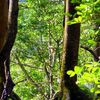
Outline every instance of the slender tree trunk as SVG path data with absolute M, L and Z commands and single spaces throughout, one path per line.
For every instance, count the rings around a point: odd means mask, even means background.
M 10 53 L 15 40 L 16 35 L 17 31 L 17 25 L 18 9 L 18 0 L 9 0 L 9 6 L 8 21 L 8 38 L 5 45 L 0 54 L 0 66 L 1 70 L 0 74 L 2 75 L 0 75 L 2 78 L 2 82 L 0 86 L 1 87 L 3 87 L 1 90 L 2 93 L 0 94 L 1 100 L 8 100 L 8 94 L 9 96 L 12 92 L 13 86 L 14 88 L 14 83 L 12 81 L 10 73 Z
M 53 64 L 52 58 L 51 45 L 52 44 L 51 40 L 51 36 L 50 27 L 50 23 L 49 25 L 49 35 L 48 39 L 49 37 L 48 41 L 49 39 L 48 45 L 49 59 L 49 84 L 50 92 L 50 96 L 49 100 L 52 100 L 53 96 L 53 80 L 52 69 L 53 65 L 52 62 Z
M 67 31 L 67 27 L 66 23 L 68 20 L 68 16 L 64 16 L 64 20 L 63 24 L 64 28 L 64 43 L 63 52 L 62 59 L 61 72 L 61 87 L 60 85 L 61 91 L 61 97 L 62 99 L 60 100 L 70 100 L 69 91 L 68 87 L 64 86 L 66 85 L 65 80 L 64 78 L 66 77 L 67 79 L 66 75 L 65 77 L 67 70 L 65 69 L 66 67 L 65 62 L 66 64 L 66 56 L 67 50 L 66 52 L 67 44 L 67 35 L 68 37 Z M 64 0 L 64 7 L 65 5 L 64 10 L 65 13 L 68 12 L 69 2 L 69 0 L 65 1 L 67 0 Z M 66 79 L 66 81 L 67 81 L 67 80 Z

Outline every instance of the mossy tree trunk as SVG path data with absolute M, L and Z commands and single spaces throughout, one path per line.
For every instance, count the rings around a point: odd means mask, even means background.
M 69 13 L 70 15 L 71 16 L 66 16 L 65 14 L 64 23 L 64 43 L 63 52 L 62 59 L 61 74 L 61 86 L 62 100 L 66 100 L 67 97 L 67 100 L 71 99 L 72 100 L 72 98 L 71 94 L 77 91 L 76 88 L 77 90 L 77 85 L 75 83 L 77 78 L 76 77 L 75 75 L 73 78 L 68 77 L 70 76 L 68 74 L 67 76 L 67 71 L 70 70 L 74 70 L 75 65 L 77 65 L 78 55 L 79 42 L 80 34 L 80 23 L 73 24 L 69 25 L 67 25 L 67 22 L 73 19 L 76 13 L 75 7 L 79 5 L 75 3 L 71 3 L 71 0 L 65 0 L 65 13 Z
M 59 100 L 89 100 L 87 96 L 85 95 L 83 91 L 81 91 L 79 87 L 76 84 L 77 76 L 72 77 L 72 79 L 68 74 L 67 76 L 67 71 L 70 70 L 74 70 L 74 68 L 77 64 L 78 58 L 78 50 L 79 46 L 80 34 L 80 23 L 77 23 L 69 25 L 68 26 L 67 22 L 73 20 L 71 19 L 76 18 L 79 16 L 75 13 L 77 12 L 75 8 L 77 7 L 75 6 L 79 6 L 79 3 L 77 2 L 73 2 L 72 4 L 71 0 L 64 0 L 65 6 L 65 10 L 64 25 L 64 41 L 63 52 L 62 59 L 61 74 L 61 85 L 60 83 L 61 93 L 60 91 L 61 96 Z

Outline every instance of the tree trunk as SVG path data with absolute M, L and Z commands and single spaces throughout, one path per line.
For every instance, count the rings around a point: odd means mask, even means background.
M 70 25 L 67 25 L 66 22 L 72 20 L 74 15 L 75 14 L 76 14 L 75 6 L 76 7 L 77 5 L 76 4 L 72 4 L 71 1 L 67 0 L 65 0 L 65 13 L 67 13 L 71 14 L 71 17 L 65 16 L 64 21 L 64 43 L 63 52 L 62 59 L 61 74 L 61 86 L 62 100 L 66 100 L 66 98 L 68 98 L 67 100 L 69 100 L 69 98 L 71 99 L 70 95 L 69 97 L 69 91 L 70 93 L 73 92 L 73 93 L 76 92 L 77 87 L 75 83 L 76 81 L 76 76 L 75 76 L 72 78 L 71 78 L 65 73 L 69 70 L 73 70 L 75 65 L 77 65 L 78 53 L 79 42 L 80 34 L 80 25 L 79 23 Z
M 7 39 L 7 29 L 8 15 L 8 7 L 7 0 L 0 0 L 0 51 L 1 51 Z
M 1 100 L 6 100 L 8 99 L 8 95 L 10 95 L 12 91 L 14 84 L 12 81 L 10 73 L 10 53 L 15 40 L 16 35 L 17 31 L 17 25 L 18 9 L 18 0 L 9 0 L 9 6 L 8 21 L 8 38 L 5 45 L 0 54 L 0 67 L 1 71 L 0 74 L 2 75 L 0 75 L 2 79 L 2 83 L 0 84 L 1 92 L 0 94 Z
M 66 16 L 65 14 L 64 21 L 64 43 L 63 52 L 62 59 L 61 74 L 61 85 L 60 83 L 61 93 L 60 91 L 61 95 L 61 100 L 89 100 L 87 96 L 85 95 L 83 91 L 82 92 L 76 84 L 77 76 L 72 77 L 72 79 L 69 75 L 68 76 L 66 72 L 69 70 L 74 70 L 74 68 L 77 64 L 78 58 L 78 50 L 79 46 L 80 34 L 80 23 L 78 23 L 69 25 L 68 26 L 66 22 L 71 20 L 76 17 L 77 18 L 78 16 L 76 14 L 77 11 L 75 9 L 76 6 L 80 6 L 79 5 L 78 3 L 72 3 L 71 0 L 67 0 L 63 1 L 65 2 L 65 13 L 69 13 L 70 15 L 71 16 Z
M 0 0 L 0 53 L 1 51 L 2 50 L 7 38 L 7 30 L 8 16 L 8 8 L 6 0 Z M 0 96 L 1 94 L 3 89 L 2 82 L 3 84 L 2 71 L 2 67 L 0 64 Z M 2 59 L 1 57 L 0 60 Z

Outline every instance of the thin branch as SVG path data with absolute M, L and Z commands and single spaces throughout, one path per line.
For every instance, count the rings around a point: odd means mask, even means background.
M 44 63 L 44 69 L 49 83 L 50 75 L 50 74 L 48 70 L 47 71 L 46 63 Z
M 35 67 L 33 65 L 27 64 L 22 64 L 21 62 L 22 66 L 24 66 L 32 68 L 39 69 L 43 70 L 43 68 Z M 18 62 L 10 61 L 13 63 L 19 65 L 19 63 Z
M 50 34 L 51 36 L 54 41 L 57 42 L 57 41 L 51 33 Z
M 93 55 L 97 62 L 98 60 L 99 62 L 99 58 L 95 53 L 95 52 L 88 47 L 84 46 L 79 46 L 82 48 L 88 51 Z
M 100 46 L 98 47 L 96 47 L 94 51 L 98 51 L 96 50 L 100 49 Z
M 22 82 L 27 81 L 27 79 L 22 79 L 24 80 L 21 80 L 15 83 L 15 85 L 16 85 Z

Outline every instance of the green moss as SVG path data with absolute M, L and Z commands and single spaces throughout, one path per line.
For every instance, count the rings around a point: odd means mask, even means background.
M 62 100 L 69 100 L 70 96 L 69 95 L 69 91 L 65 86 L 63 89 L 63 93 Z

